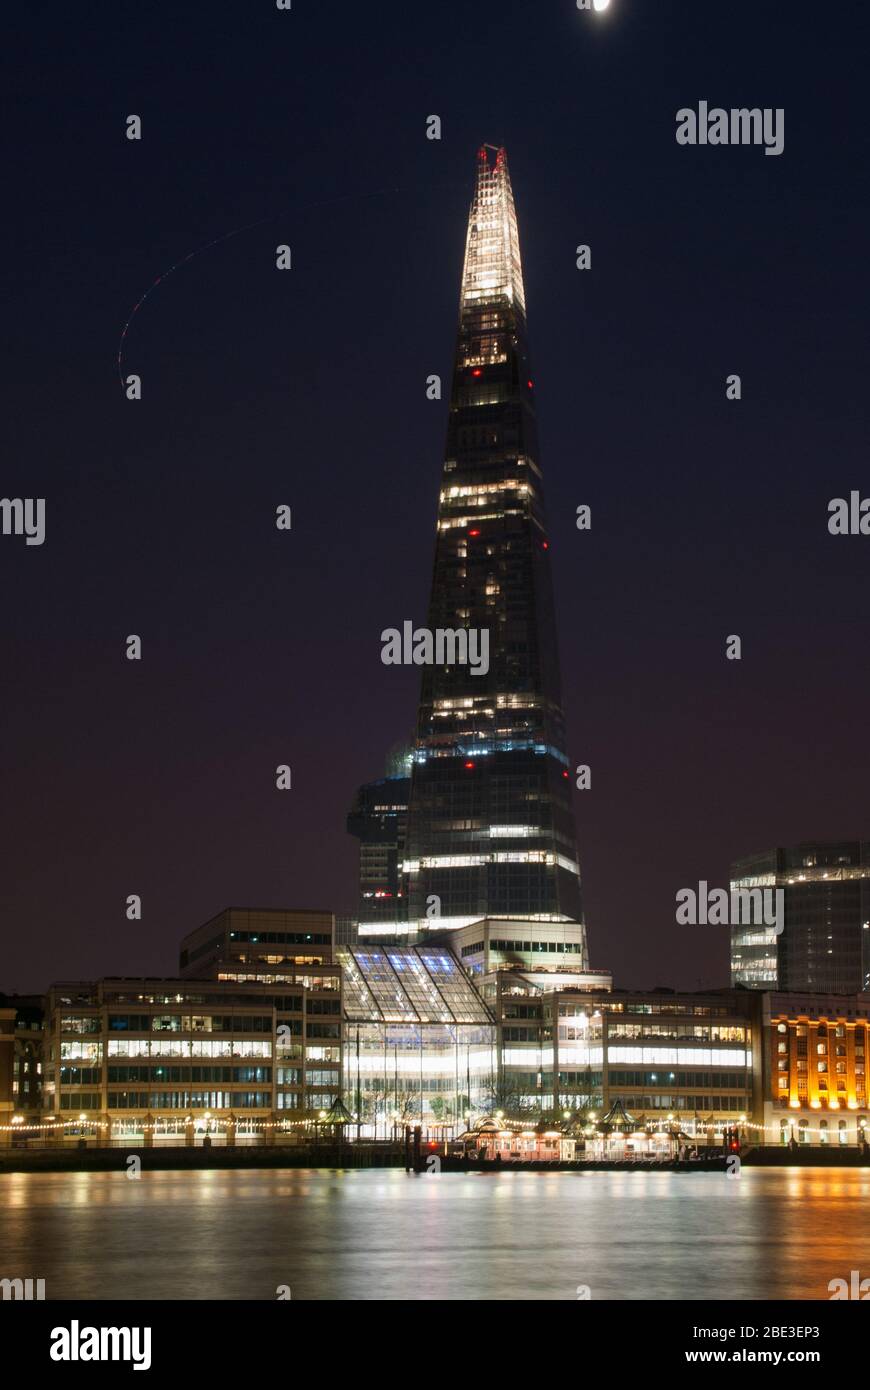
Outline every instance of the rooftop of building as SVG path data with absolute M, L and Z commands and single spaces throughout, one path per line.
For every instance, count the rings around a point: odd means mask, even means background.
M 339 948 L 337 954 L 344 971 L 344 1014 L 348 1021 L 412 1024 L 492 1024 L 493 1016 L 455 957 L 444 947 L 432 945 L 416 946 L 351 946 Z

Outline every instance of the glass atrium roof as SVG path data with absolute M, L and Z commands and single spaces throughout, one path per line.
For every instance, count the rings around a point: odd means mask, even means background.
M 455 958 L 446 948 L 435 946 L 378 948 L 358 946 L 336 952 L 344 974 L 344 1010 L 346 1019 L 353 1021 L 444 1024 L 491 1024 L 492 1016 Z

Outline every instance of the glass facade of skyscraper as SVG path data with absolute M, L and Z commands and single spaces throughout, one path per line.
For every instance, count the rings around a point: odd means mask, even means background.
M 741 859 L 731 867 L 731 890 L 770 890 L 783 892 L 783 930 L 778 933 L 773 927 L 751 924 L 732 925 L 731 946 L 731 983 L 751 988 L 843 994 L 870 989 L 870 843 L 857 841 L 816 841 L 778 848 Z
M 458 927 L 483 916 L 582 922 L 579 870 L 561 692 L 542 480 L 536 433 L 535 390 L 528 355 L 525 304 L 516 215 L 504 149 L 479 151 L 477 185 L 469 217 L 432 586 L 428 623 L 430 631 L 466 629 L 489 634 L 488 670 L 458 663 L 424 666 L 413 766 L 403 876 L 409 930 Z M 587 964 L 584 936 L 581 966 Z

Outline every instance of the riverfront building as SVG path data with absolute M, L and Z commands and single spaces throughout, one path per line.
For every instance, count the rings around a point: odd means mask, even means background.
M 41 1117 L 42 1101 L 42 1070 L 44 1018 L 44 999 L 38 995 L 0 995 L 0 1087 L 0 1107 L 16 1117 L 16 1123 L 38 1122 Z M 0 1143 L 3 1131 L 0 1127 Z
M 487 1113 L 497 1104 L 497 1036 L 493 1015 L 450 950 L 426 943 L 418 947 L 366 944 L 336 952 L 344 973 L 345 1061 L 345 1103 L 368 1133 L 384 1136 L 409 1123 L 450 1126 L 454 1134 L 464 1127 L 467 1115 Z
M 405 1121 L 454 1127 L 462 1118 L 499 1113 L 515 1121 L 550 1114 L 602 1113 L 617 1101 L 650 1126 L 670 1120 L 704 1140 L 727 1126 L 761 1120 L 763 1085 L 759 1026 L 761 997 L 741 990 L 698 994 L 610 992 L 609 981 L 576 983 L 570 970 L 502 966 L 477 974 L 452 950 L 466 930 L 471 937 L 482 923 L 420 947 L 367 945 L 339 953 L 345 979 L 345 1099 L 349 1109 L 380 1134 Z
M 782 890 L 785 922 L 781 933 L 769 925 L 732 925 L 731 944 L 731 983 L 749 988 L 797 992 L 848 994 L 870 989 L 870 842 L 864 841 L 805 842 L 791 847 L 771 849 L 736 861 L 731 870 L 731 890 Z
M 110 979 L 52 985 L 47 997 L 47 1026 L 43 1048 L 45 1119 L 71 1122 L 84 1138 L 164 1138 L 178 1142 L 208 1135 L 218 1140 L 263 1137 L 292 1123 L 315 1123 L 339 1097 L 341 1066 L 340 990 L 308 989 L 302 981 L 275 986 L 244 980 Z
M 788 994 L 776 992 L 764 994 L 760 1033 L 765 1084 L 763 1120 L 767 1142 L 852 1146 L 870 1139 L 866 1062 L 870 1048 L 870 994 L 843 996 L 816 994 Z
M 585 991 L 574 988 L 543 990 L 527 981 L 520 972 L 499 972 L 495 1006 L 503 1106 L 533 1112 L 593 1112 L 599 1115 L 617 1101 L 641 1121 L 658 1122 L 670 1116 L 688 1132 L 703 1132 L 759 1113 L 762 1085 L 759 1054 L 753 1043 L 758 1000 L 730 991 L 696 994 Z
M 0 1143 L 9 1143 L 11 1138 L 12 1124 L 15 1114 L 15 1100 L 13 1092 L 15 1053 L 15 1025 L 16 1013 L 14 1008 L 0 1006 Z

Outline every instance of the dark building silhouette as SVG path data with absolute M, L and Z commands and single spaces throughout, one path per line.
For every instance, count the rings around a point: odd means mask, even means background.
M 44 999 L 38 995 L 7 995 L 0 992 L 0 1126 L 5 1126 L 14 1117 L 13 1123 L 26 1123 L 38 1120 L 42 1105 L 42 1074 L 44 1027 Z M 14 1140 L 14 1131 L 0 1131 L 0 1146 Z
M 179 966 L 181 978 L 190 979 L 226 979 L 254 977 L 268 982 L 293 980 L 283 972 L 315 966 L 324 967 L 331 964 L 335 929 L 334 915 L 326 910 L 229 907 L 184 936 L 180 947 Z
M 469 217 L 428 623 L 429 631 L 487 633 L 489 669 L 456 660 L 424 665 L 413 763 L 403 877 L 409 929 L 458 927 L 483 916 L 582 923 L 580 879 L 565 732 L 541 470 L 536 433 L 535 390 L 528 354 L 525 301 L 515 209 L 505 151 L 484 146 L 478 153 L 477 183 Z M 583 932 L 582 967 L 588 963 Z
M 403 763 L 402 757 L 393 757 L 390 775 L 359 787 L 347 819 L 347 830 L 359 840 L 359 894 L 357 906 L 357 920 L 365 935 L 393 935 L 390 930 L 406 916 L 399 868 L 404 848 L 410 780 L 407 774 L 408 758 L 407 752 Z

